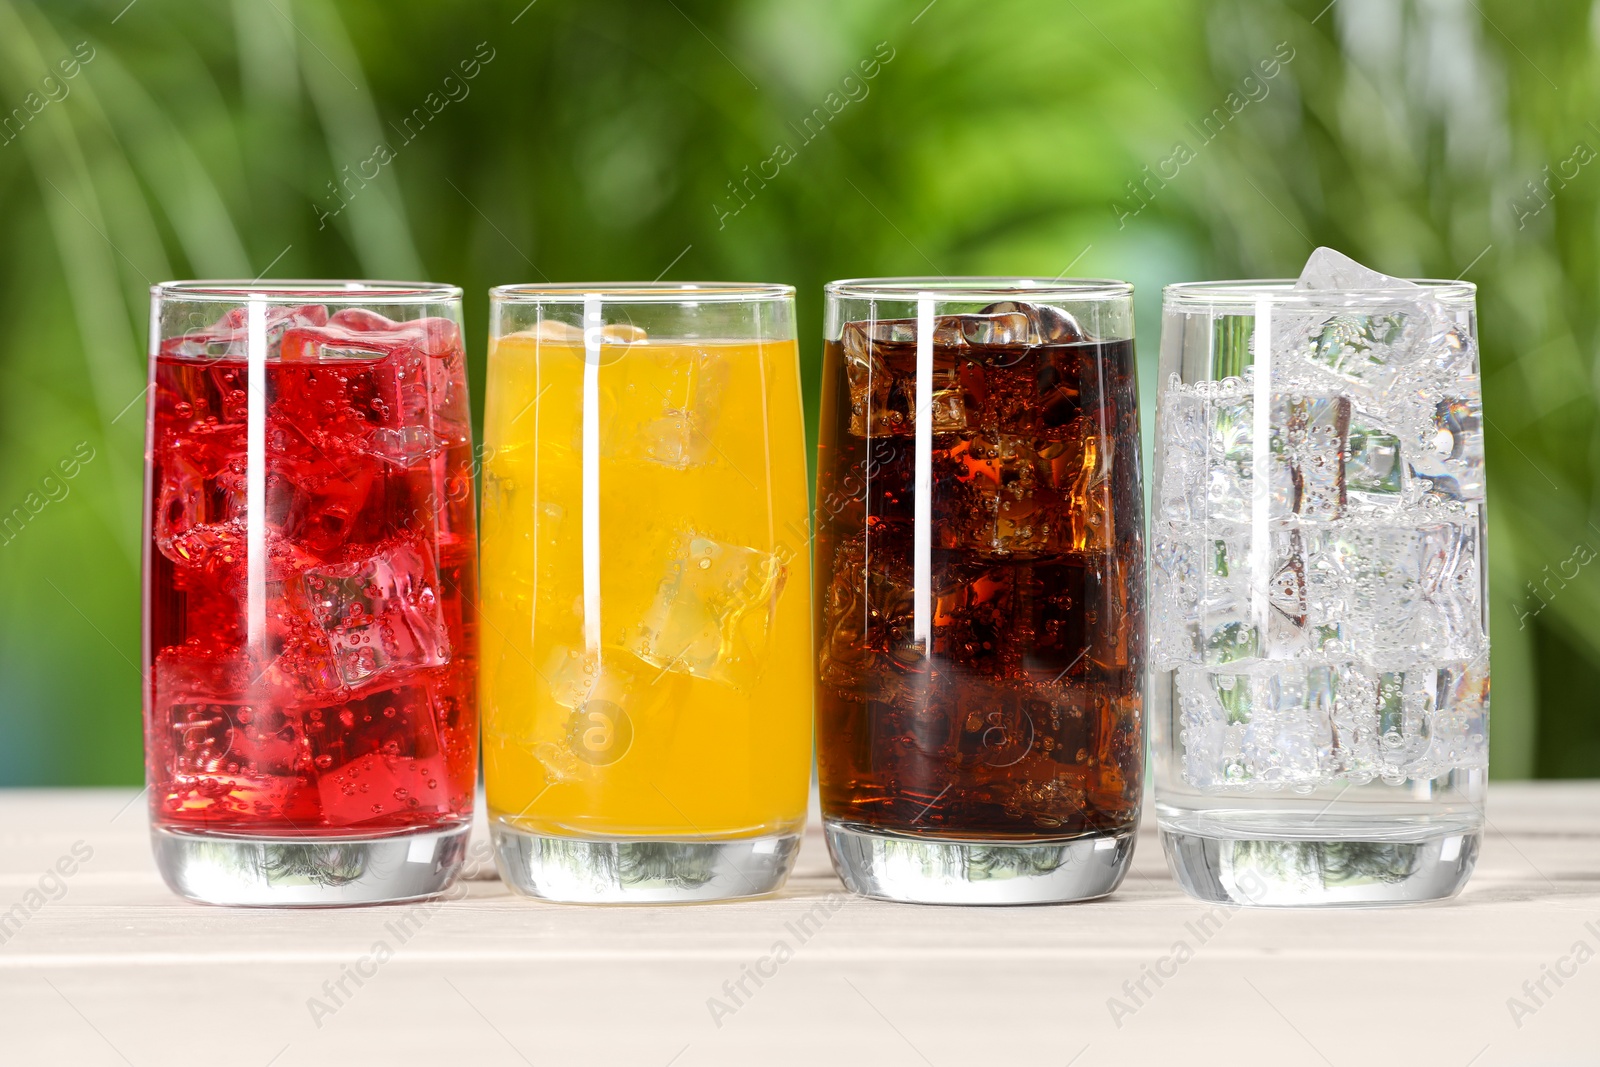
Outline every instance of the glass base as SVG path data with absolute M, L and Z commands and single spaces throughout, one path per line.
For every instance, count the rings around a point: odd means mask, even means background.
M 787 880 L 799 848 L 799 833 L 723 840 L 650 838 L 644 839 L 612 839 L 557 837 L 534 834 L 499 823 L 490 824 L 496 862 L 502 880 L 514 890 L 525 895 L 555 902 L 652 904 L 706 902 L 760 896 L 777 891 Z
M 828 846 L 836 871 L 850 891 L 876 899 L 927 904 L 994 905 L 1058 903 L 1093 899 L 1110 894 L 1122 881 L 1133 852 L 1133 831 L 1075 837 L 1070 839 L 1020 842 L 971 841 L 893 834 L 849 824 L 828 822 L 825 827 Z
M 429 897 L 445 890 L 455 881 L 465 859 L 470 824 L 444 830 L 360 839 L 255 838 L 207 835 L 152 827 L 152 839 L 157 867 L 169 887 L 181 897 L 202 903 L 239 906 L 327 907 L 401 902 Z
M 1456 830 L 1427 837 L 1339 839 L 1217 837 L 1162 828 L 1163 849 L 1175 878 L 1190 895 L 1205 901 L 1252 907 L 1350 907 L 1403 905 L 1448 899 L 1460 891 L 1471 876 L 1480 847 L 1481 832 Z

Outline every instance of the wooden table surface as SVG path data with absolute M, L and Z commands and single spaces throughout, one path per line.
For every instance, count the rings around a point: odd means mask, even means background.
M 165 890 L 150 861 L 143 804 L 132 790 L 0 791 L 0 1064 L 264 1065 L 327 1064 L 675 1064 L 1093 1065 L 1131 1063 L 1493 1066 L 1600 1062 L 1600 783 L 1494 785 L 1489 806 L 1490 827 L 1475 878 L 1456 902 L 1415 908 L 1319 912 L 1221 911 L 1202 942 L 1193 924 L 1209 909 L 1179 892 L 1147 827 L 1124 887 L 1109 901 L 1067 906 L 969 909 L 882 904 L 844 896 L 816 831 L 806 838 L 795 877 L 777 898 L 721 905 L 604 908 L 548 905 L 513 897 L 495 878 L 479 841 L 470 878 L 451 900 L 407 912 L 406 906 L 314 911 L 236 910 L 187 905 Z

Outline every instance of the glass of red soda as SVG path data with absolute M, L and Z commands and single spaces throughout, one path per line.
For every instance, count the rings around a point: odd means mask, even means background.
M 170 282 L 153 288 L 145 510 L 144 599 L 144 716 L 149 799 L 158 867 L 177 894 L 206 903 L 247 905 L 338 905 L 413 899 L 440 892 L 454 880 L 464 860 L 476 779 L 476 545 L 472 441 L 461 324 L 461 289 L 452 286 L 385 282 Z

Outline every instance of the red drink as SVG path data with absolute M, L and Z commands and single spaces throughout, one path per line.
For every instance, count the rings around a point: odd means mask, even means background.
M 446 317 L 397 322 L 368 310 L 309 305 L 264 307 L 266 351 L 252 362 L 246 307 L 236 307 L 215 326 L 163 341 L 154 362 L 146 578 L 146 748 L 153 817 L 158 829 L 262 837 L 366 837 L 463 826 L 470 815 L 476 772 L 476 546 L 470 425 L 460 329 Z

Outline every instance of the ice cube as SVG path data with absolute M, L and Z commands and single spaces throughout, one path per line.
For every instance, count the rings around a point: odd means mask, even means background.
M 1377 716 L 1380 774 L 1386 782 L 1398 783 L 1414 776 L 1426 777 L 1424 763 L 1431 745 L 1431 716 L 1433 695 L 1428 684 L 1436 680 L 1428 670 L 1382 671 L 1377 673 Z
M 511 338 L 528 338 L 543 343 L 582 346 L 586 336 L 582 326 L 555 319 L 541 319 L 532 330 L 519 331 L 503 335 L 500 340 Z M 603 344 L 635 344 L 648 340 L 647 332 L 641 327 L 624 323 L 612 323 L 601 326 L 600 338 Z
M 1420 309 L 1415 312 L 1394 311 L 1374 314 L 1339 314 L 1326 321 L 1311 343 L 1308 354 L 1311 361 L 1334 375 L 1380 393 L 1389 390 L 1400 370 L 1417 354 L 1409 342 L 1407 326 L 1409 319 L 1423 315 Z
M 1191 524 L 1167 524 L 1159 528 L 1151 557 L 1154 612 L 1151 634 L 1153 656 L 1164 669 L 1181 664 L 1235 664 L 1260 658 L 1283 659 L 1341 651 L 1345 625 L 1338 610 L 1345 600 L 1328 596 L 1329 579 L 1319 570 L 1318 538 L 1298 527 L 1274 527 L 1268 531 L 1267 578 L 1259 591 L 1254 580 L 1251 535 L 1246 527 L 1205 528 Z
M 1237 671 L 1184 669 L 1176 675 L 1184 780 L 1199 788 L 1214 791 L 1313 785 L 1335 778 L 1358 758 L 1344 724 L 1371 706 L 1371 688 L 1352 664 L 1333 663 L 1263 667 Z
M 1346 498 L 1345 467 L 1351 404 L 1346 397 L 1320 398 L 1297 397 L 1281 401 L 1285 422 L 1285 444 L 1294 494 L 1293 511 L 1306 518 L 1336 518 L 1343 512 Z
M 164 804 L 170 812 L 203 811 L 210 817 L 242 816 L 310 820 L 317 816 L 302 793 L 310 778 L 305 768 L 301 734 L 293 720 L 268 706 L 225 704 L 180 704 L 167 707 L 173 734 L 170 793 Z
M 865 529 L 835 548 L 832 581 L 823 606 L 823 636 L 819 667 L 821 680 L 856 697 L 908 706 L 931 678 L 929 650 L 914 632 L 915 578 L 911 557 L 913 538 L 910 522 L 890 521 Z M 931 653 L 969 673 L 997 674 L 1000 670 L 998 641 L 1004 620 L 1001 612 L 1011 588 L 1004 574 L 968 561 L 960 554 L 942 552 L 930 575 Z
M 1302 535 L 1299 529 L 1275 531 L 1271 534 L 1274 549 L 1271 575 L 1267 586 L 1268 624 L 1267 652 L 1271 658 L 1287 658 L 1307 647 L 1309 641 L 1308 626 L 1310 619 L 1308 605 L 1307 564 Z
M 269 431 L 269 445 L 292 444 L 292 435 L 304 436 L 321 453 L 356 447 L 405 468 L 467 440 L 465 396 L 459 329 L 450 319 L 427 319 L 395 324 L 372 312 L 346 308 L 324 327 L 291 328 L 283 334 L 282 350 L 285 363 L 331 363 L 334 367 L 293 379 L 306 387 L 306 396 L 281 392 L 272 398 L 276 435 Z M 318 432 L 342 434 L 340 441 L 317 445 Z
M 152 518 L 154 538 L 159 552 L 182 566 L 193 566 L 201 545 L 227 538 L 232 525 L 245 520 L 247 507 L 247 462 L 243 427 L 224 423 L 197 426 L 169 441 L 163 442 L 159 450 L 161 483 L 156 488 L 156 498 Z M 183 542 L 193 533 L 196 544 L 185 548 Z
M 1198 642 L 1201 601 L 1205 575 L 1205 557 L 1211 546 L 1198 525 L 1160 520 L 1155 529 L 1150 551 L 1151 603 L 1150 645 L 1152 664 L 1156 670 L 1168 670 L 1182 664 L 1202 662 Z
M 1315 581 L 1327 620 L 1339 622 L 1343 647 L 1375 663 L 1424 655 L 1469 660 L 1485 646 L 1481 617 L 1480 556 L 1475 523 L 1446 522 L 1417 526 L 1330 527 L 1316 532 Z
M 1252 605 L 1249 536 L 1236 529 L 1213 529 L 1200 545 L 1202 578 L 1195 642 L 1204 663 L 1221 664 L 1255 658 L 1262 653 L 1262 637 Z
M 343 702 L 304 710 L 304 729 L 326 821 L 333 825 L 352 825 L 399 812 L 426 812 L 446 810 L 448 789 L 447 766 L 439 744 L 438 721 L 442 714 L 437 695 L 427 685 L 402 685 Z
M 377 344 L 387 344 L 403 338 L 427 356 L 440 358 L 462 350 L 461 328 L 453 320 L 437 317 L 427 317 L 413 320 L 397 321 L 367 309 L 359 308 L 342 308 L 327 319 L 327 326 L 357 334 L 372 334 Z M 325 353 L 336 358 L 342 354 L 336 344 L 332 350 L 325 348 L 318 355 L 318 359 Z M 296 353 L 303 358 L 306 353 Z
M 747 690 L 757 681 L 765 665 L 767 645 L 788 570 L 776 553 L 721 542 L 698 534 L 686 533 L 677 538 L 652 604 L 625 646 L 640 659 L 662 671 L 675 671 Z
M 960 441 L 948 454 L 959 472 L 952 486 L 948 523 L 940 523 L 936 535 L 944 547 L 969 549 L 984 557 L 1033 557 L 1060 547 L 1068 533 L 1052 463 L 1028 439 L 1008 436 L 991 439 L 980 436 Z
M 335 551 L 354 535 L 381 536 L 381 530 L 367 529 L 374 523 L 365 510 L 369 497 L 387 491 L 383 462 L 367 453 L 353 449 L 335 449 L 304 458 L 286 455 L 273 456 L 266 480 L 266 514 L 269 528 L 324 556 Z
M 1349 504 L 1365 509 L 1396 509 L 1402 504 L 1403 474 L 1401 442 L 1398 437 L 1381 429 L 1351 421 L 1348 438 L 1348 457 L 1345 462 L 1345 486 Z
M 1437 370 L 1450 378 L 1462 378 L 1473 380 L 1478 371 L 1478 361 L 1470 310 L 1448 307 L 1436 302 L 1428 305 L 1426 317 L 1417 322 L 1411 341 L 1417 363 Z
M 609 439 L 609 451 L 681 471 L 728 458 L 719 454 L 715 440 L 730 372 L 726 359 L 712 351 L 676 349 L 644 349 L 622 363 L 620 384 L 614 386 L 608 407 L 615 413 L 602 434 Z
M 1430 747 L 1427 757 L 1427 777 L 1436 777 L 1460 768 L 1484 768 L 1488 766 L 1487 721 L 1490 688 L 1488 662 L 1482 658 L 1471 661 L 1443 663 L 1433 672 L 1434 692 L 1433 718 L 1430 730 Z
M 1210 437 L 1207 468 L 1207 516 L 1212 521 L 1247 523 L 1254 520 L 1255 445 L 1254 398 L 1226 395 L 1208 402 Z M 1271 482 L 1268 515 L 1280 517 L 1291 513 L 1294 496 L 1294 481 L 1284 439 L 1287 413 L 1283 401 L 1276 400 L 1267 448 Z
M 247 657 L 234 650 L 213 651 L 187 646 L 162 649 L 154 664 L 153 722 L 168 735 L 164 738 L 153 737 L 152 759 L 165 761 L 174 794 L 168 805 L 174 811 L 203 809 L 219 814 L 284 815 L 307 770 L 302 734 L 294 716 L 275 706 L 266 691 L 254 686 Z
M 1308 259 L 1295 285 L 1295 289 L 1333 290 L 1383 288 L 1417 288 L 1413 282 L 1385 275 L 1366 267 L 1336 250 L 1324 246 L 1316 248 Z
M 162 354 L 186 358 L 220 359 L 228 357 L 245 359 L 249 353 L 248 309 L 242 305 L 231 309 L 212 325 L 189 330 L 182 335 L 162 342 Z M 285 331 L 297 327 L 322 327 L 330 320 L 324 305 L 303 305 L 298 307 L 268 306 L 265 310 L 266 339 L 268 347 L 267 358 L 277 358 Z
M 384 675 L 448 663 L 451 656 L 450 638 L 440 610 L 433 556 L 419 541 L 396 539 L 374 555 L 351 562 L 308 568 L 302 579 L 302 590 L 313 620 L 321 630 L 343 686 L 363 686 Z
M 1157 408 L 1160 424 L 1158 435 L 1163 454 L 1158 516 L 1175 523 L 1204 522 L 1207 516 L 1208 460 L 1210 441 L 1208 401 L 1179 384 L 1174 376 Z
M 1255 521 L 1254 483 L 1256 474 L 1255 401 L 1234 393 L 1177 405 L 1175 434 L 1184 435 L 1166 444 L 1176 480 L 1169 490 L 1164 467 L 1161 504 L 1168 517 L 1197 519 L 1199 468 L 1193 439 L 1203 418 L 1209 428 L 1206 454 L 1204 517 L 1213 522 L 1247 523 Z M 1345 465 L 1351 404 L 1346 397 L 1274 395 L 1267 458 L 1271 481 L 1267 512 L 1270 519 L 1298 515 L 1308 518 L 1337 518 L 1346 504 Z
M 1048 305 L 1017 301 L 1000 301 L 982 308 L 978 314 L 961 316 L 964 338 L 971 344 L 1064 344 L 1084 341 L 1086 337 L 1075 318 L 1065 310 Z
M 532 748 L 553 781 L 581 778 L 585 766 L 607 766 L 618 762 L 630 751 L 637 725 L 651 729 L 660 740 L 666 741 L 674 724 L 673 708 L 684 698 L 682 692 L 674 693 L 674 681 L 688 680 L 643 662 L 625 649 L 605 645 L 595 653 L 568 646 L 555 646 L 540 670 L 554 702 L 571 710 L 555 735 L 542 735 Z
M 216 703 L 251 704 L 255 695 L 251 689 L 251 669 L 247 658 L 237 648 L 210 649 L 187 645 L 174 645 L 161 650 L 157 655 L 153 670 L 154 701 L 157 706 Z
M 1465 384 L 1464 395 L 1442 397 L 1435 404 L 1431 419 L 1421 425 L 1413 440 L 1407 442 L 1403 454 L 1408 464 L 1408 474 L 1425 496 L 1437 501 L 1479 502 L 1484 501 L 1484 447 L 1480 396 L 1475 379 Z
M 1112 442 L 1097 433 L 1087 420 L 1080 420 L 1075 438 L 1063 441 L 1040 440 L 1010 435 L 978 435 L 958 441 L 936 459 L 936 516 L 939 521 L 936 536 L 943 547 L 972 551 L 984 558 L 1031 558 L 1065 551 L 1102 553 L 1115 542 L 1111 498 Z
M 399 813 L 426 813 L 448 811 L 447 777 L 443 760 L 388 756 L 372 752 L 319 776 L 317 782 L 324 822 L 334 826 L 348 826 Z
M 847 323 L 840 334 L 852 407 L 849 432 L 857 436 L 912 436 L 916 433 L 917 361 L 915 338 L 916 320 L 877 320 Z M 949 350 L 965 343 L 959 322 L 949 316 L 936 320 L 931 407 L 932 432 L 937 434 L 961 431 L 968 427 L 957 363 Z

